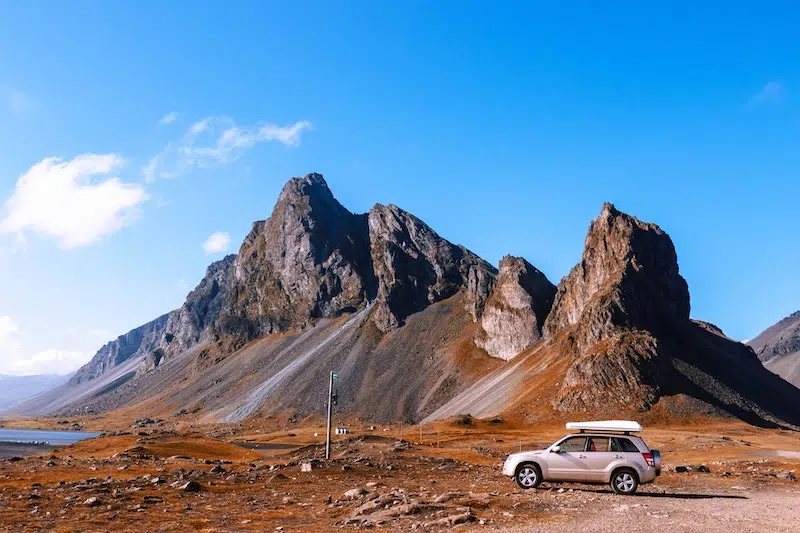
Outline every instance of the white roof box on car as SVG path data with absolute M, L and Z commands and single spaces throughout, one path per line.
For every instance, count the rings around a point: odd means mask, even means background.
M 565 427 L 569 430 L 592 431 L 615 432 L 621 432 L 625 433 L 634 432 L 639 432 L 643 431 L 643 427 L 638 423 L 634 421 L 618 420 L 609 420 L 607 421 L 568 422 Z

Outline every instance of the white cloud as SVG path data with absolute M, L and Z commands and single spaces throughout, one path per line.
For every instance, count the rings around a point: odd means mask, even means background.
M 0 360 L 5 360 L 7 353 L 19 353 L 21 346 L 19 339 L 19 327 L 10 316 L 0 316 Z
M 57 158 L 47 158 L 34 165 L 18 179 L 14 193 L 5 205 L 7 214 L 0 224 L 0 234 L 15 234 L 22 239 L 27 231 L 55 238 L 64 250 L 88 245 L 121 229 L 138 213 L 138 207 L 146 198 L 145 190 L 141 185 L 124 183 L 115 177 L 99 180 L 94 176 L 106 176 L 123 165 L 121 158 L 115 154 L 83 154 L 67 162 Z
M 749 102 L 749 105 L 756 105 L 771 102 L 779 102 L 783 93 L 784 88 L 782 84 L 774 81 L 770 81 L 758 92 L 752 96 Z
M 89 359 L 85 353 L 52 349 L 48 349 L 25 358 L 19 359 L 11 362 L 4 373 L 16 375 L 58 374 L 62 375 L 70 373 L 76 370 L 85 364 Z
M 177 118 L 178 118 L 179 114 L 178 112 L 174 111 L 172 111 L 163 116 L 159 121 L 159 124 L 164 125 L 168 125 L 174 123 Z
M 75 370 L 87 362 L 89 357 L 81 352 L 64 350 L 50 349 L 28 355 L 24 352 L 20 339 L 20 328 L 10 316 L 0 316 L 0 373 L 15 375 L 54 374 L 66 374 Z
M 202 246 L 206 253 L 207 254 L 221 253 L 227 250 L 231 241 L 230 234 L 223 232 L 215 232 L 209 236 Z
M 274 141 L 293 147 L 299 146 L 303 132 L 312 126 L 307 120 L 284 126 L 269 124 L 243 128 L 236 125 L 234 121 L 226 117 L 208 117 L 192 124 L 182 138 L 169 144 L 146 164 L 142 170 L 147 182 L 177 177 L 190 171 L 194 168 L 205 168 L 230 163 L 238 159 L 246 149 L 251 148 L 259 143 Z
M 101 339 L 101 340 L 110 341 L 118 337 L 110 331 L 102 328 L 98 328 L 96 329 L 90 329 L 89 334 L 94 337 Z
M 14 114 L 18 116 L 23 116 L 28 114 L 36 109 L 37 105 L 35 101 L 32 97 L 25 93 L 16 89 L 6 86 L 0 86 L 0 97 L 4 102 L 5 106 Z

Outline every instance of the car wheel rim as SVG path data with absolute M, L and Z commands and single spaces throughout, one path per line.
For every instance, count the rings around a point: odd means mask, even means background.
M 529 487 L 534 485 L 536 481 L 537 477 L 535 470 L 531 468 L 526 467 L 526 468 L 521 469 L 518 475 L 518 479 L 523 486 Z
M 628 473 L 623 473 L 618 475 L 616 479 L 616 487 L 622 492 L 629 492 L 633 490 L 635 483 L 632 475 Z

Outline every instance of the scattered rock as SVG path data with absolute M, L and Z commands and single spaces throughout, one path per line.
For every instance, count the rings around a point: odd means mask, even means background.
M 97 497 L 88 497 L 82 504 L 88 507 L 96 507 L 102 505 L 102 501 Z
M 198 492 L 201 490 L 201 485 L 197 482 L 192 480 L 183 484 L 178 487 L 181 491 L 189 493 Z
M 363 489 L 359 487 L 345 491 L 344 497 L 348 499 L 357 499 L 368 492 Z

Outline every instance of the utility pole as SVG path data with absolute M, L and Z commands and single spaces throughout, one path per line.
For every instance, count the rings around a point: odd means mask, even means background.
M 333 384 L 333 380 L 339 377 L 332 371 L 330 371 L 329 380 L 329 390 L 327 406 L 326 440 L 325 455 L 326 460 L 331 458 L 330 457 L 331 435 L 332 419 Z

